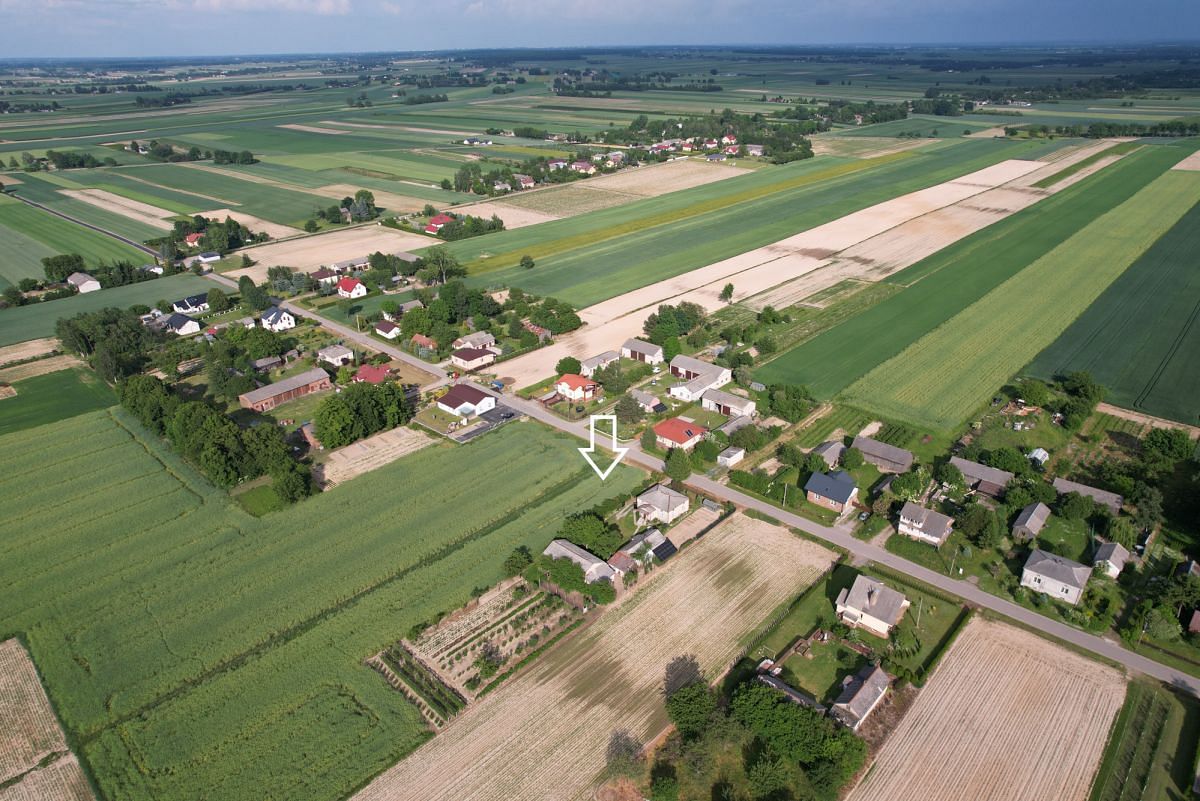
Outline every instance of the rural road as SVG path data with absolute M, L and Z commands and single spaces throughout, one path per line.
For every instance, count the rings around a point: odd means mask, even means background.
M 1200 680 L 1180 671 L 1128 650 L 1119 643 L 1077 629 L 989 593 L 966 581 L 954 579 L 926 568 L 852 536 L 847 526 L 827 527 L 753 497 L 701 475 L 693 474 L 685 484 L 711 497 L 762 513 L 847 551 L 858 561 L 869 561 L 903 573 L 940 590 L 961 598 L 973 606 L 988 609 L 1053 637 L 1122 665 L 1131 671 L 1152 677 L 1200 697 Z M 557 429 L 587 440 L 588 428 L 587 423 L 573 423 L 563 420 L 537 403 L 508 395 L 498 395 L 485 386 L 476 387 L 503 400 L 505 404 Z M 661 471 L 665 468 L 663 461 L 642 451 L 638 442 L 625 443 L 629 450 L 625 460 L 650 470 Z

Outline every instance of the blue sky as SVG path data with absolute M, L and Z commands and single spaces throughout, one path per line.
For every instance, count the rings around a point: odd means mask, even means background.
M 989 3 L 978 0 L 726 0 L 710 3 L 689 0 L 305 0 L 0 0 L 0 57 L 144 56 L 413 50 L 476 47 L 748 43 L 752 44 L 1073 42 L 1167 40 L 1200 33 L 1200 2 L 1189 0 L 1007 0 Z

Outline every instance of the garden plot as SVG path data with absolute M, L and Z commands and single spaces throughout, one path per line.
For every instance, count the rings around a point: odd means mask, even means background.
M 729 519 L 666 566 L 647 575 L 628 600 L 604 612 L 597 622 L 552 650 L 530 670 L 470 707 L 444 732 L 359 792 L 355 799 L 453 799 L 459 801 L 505 798 L 533 800 L 585 798 L 603 767 L 609 734 L 618 727 L 646 742 L 660 733 L 667 723 L 660 690 L 665 666 L 674 657 L 694 653 L 708 676 L 716 679 L 736 660 L 748 635 L 781 604 L 830 568 L 835 555 L 823 547 L 794 536 L 784 528 L 738 514 Z
M 58 348 L 60 344 L 56 337 L 44 337 L 46 338 L 32 339 L 12 345 L 0 347 L 0 366 L 41 356 L 52 352 Z
M 215 210 L 200 212 L 203 217 L 223 221 L 228 216 L 254 233 L 265 233 L 273 239 L 278 239 L 296 236 L 305 233 L 299 229 L 289 226 L 271 222 L 249 214 L 227 208 L 220 208 Z
M 253 267 L 235 270 L 227 274 L 235 280 L 246 274 L 257 282 L 266 281 L 268 267 L 283 265 L 299 271 L 309 271 L 343 260 L 365 256 L 376 251 L 391 253 L 414 250 L 438 244 L 438 240 L 377 225 L 371 225 L 337 230 L 327 233 L 247 248 L 242 251 L 257 262 Z
M 68 751 L 63 733 L 51 707 L 33 663 L 21 643 L 14 638 L 0 643 L 0 788 L 0 801 L 36 801 L 56 799 L 89 799 L 93 796 L 75 756 Z
M 104 210 L 112 212 L 160 230 L 168 231 L 172 229 L 172 223 L 167 220 L 176 216 L 174 212 L 145 203 L 120 196 L 103 189 L 59 189 L 59 194 L 79 200 Z
M 314 467 L 314 478 L 325 490 L 382 466 L 434 443 L 434 439 L 424 433 L 405 427 L 397 427 L 332 451 L 325 462 Z
M 891 801 L 898 799 L 997 801 L 1085 801 L 1101 758 L 1110 727 L 1125 695 L 1125 680 L 1119 672 L 1022 630 L 977 618 L 957 637 L 935 674 L 885 744 L 871 770 L 849 797 L 849 801 Z

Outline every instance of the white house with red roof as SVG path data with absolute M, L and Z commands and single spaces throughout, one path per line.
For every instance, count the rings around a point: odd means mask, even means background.
M 424 230 L 428 233 L 437 234 L 447 224 L 456 220 L 452 215 L 442 213 L 432 217 Z
M 727 134 L 721 137 L 721 145 L 737 145 L 738 142 L 737 137 L 731 134 Z
M 356 299 L 366 296 L 368 292 L 366 285 L 359 279 L 351 277 L 342 277 L 337 284 L 337 293 L 341 298 Z
M 581 174 L 592 175 L 596 173 L 596 167 L 589 161 L 580 160 L 572 163 L 570 168 L 574 171 Z
M 732 145 L 724 147 L 723 152 L 728 155 L 736 156 L 739 152 L 739 147 L 736 145 Z
M 513 177 L 520 189 L 529 189 L 534 187 L 536 183 L 532 177 L 528 175 L 514 173 Z
M 602 388 L 597 382 L 583 376 L 575 374 L 564 374 L 555 383 L 555 389 L 558 394 L 573 401 L 582 401 L 594 399 L 603 393 Z
M 693 422 L 686 421 L 678 417 L 674 417 L 661 421 L 653 426 L 657 444 L 661 447 L 668 449 L 679 448 L 689 451 L 702 441 L 708 429 Z
M 716 139 L 706 139 L 704 143 L 705 149 L 715 149 L 720 145 Z

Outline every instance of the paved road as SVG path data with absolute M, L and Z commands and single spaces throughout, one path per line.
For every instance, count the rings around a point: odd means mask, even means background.
M 1084 632 L 984 591 L 966 581 L 954 579 L 926 568 L 852 536 L 850 526 L 827 527 L 753 497 L 701 475 L 693 474 L 685 484 L 716 499 L 761 512 L 787 525 L 801 530 L 847 551 L 857 560 L 873 562 L 903 573 L 933 587 L 962 598 L 974 606 L 991 610 L 1051 636 L 1121 664 L 1132 671 L 1150 676 L 1200 697 L 1200 680 L 1187 674 L 1125 649 L 1120 643 Z M 505 403 L 551 426 L 584 439 L 588 437 L 588 424 L 567 422 L 535 402 L 508 395 L 502 396 Z M 625 460 L 651 470 L 664 470 L 663 461 L 642 451 L 638 442 L 631 442 Z M 494 395 L 486 386 L 479 388 Z
M 345 339 L 355 342 L 365 347 L 385 353 L 397 360 L 405 362 L 417 368 L 434 375 L 436 380 L 421 387 L 422 391 L 428 391 L 449 383 L 449 375 L 441 368 L 418 358 L 396 347 L 383 342 L 365 333 L 335 322 L 317 314 L 311 310 L 297 305 L 289 301 L 282 301 L 279 306 L 299 316 L 318 320 L 322 325 Z M 237 282 L 223 275 L 216 273 L 209 273 L 204 277 L 237 291 Z

